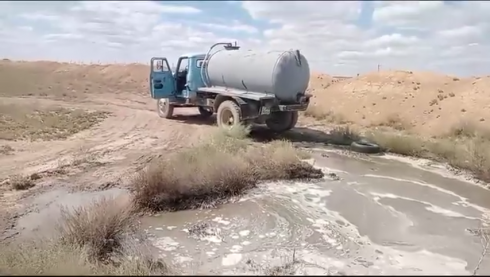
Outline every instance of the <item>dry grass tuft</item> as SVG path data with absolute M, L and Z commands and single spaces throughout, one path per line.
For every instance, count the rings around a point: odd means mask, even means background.
M 9 145 L 4 145 L 0 146 L 0 154 L 3 155 L 10 155 L 14 152 L 15 152 L 14 148 L 13 148 Z
M 5 275 L 78 275 L 127 275 L 148 276 L 153 274 L 162 275 L 167 275 L 170 273 L 166 265 L 161 262 L 152 261 L 147 259 L 131 259 L 124 257 L 116 264 L 93 263 L 89 261 L 89 255 L 85 249 L 70 245 L 60 243 L 54 240 L 41 239 L 26 242 L 7 245 L 3 245 L 0 254 L 0 272 Z
M 72 110 L 60 108 L 49 110 L 34 110 L 26 106 L 6 105 L 0 105 L 0 139 L 9 140 L 47 140 L 64 139 L 83 130 L 90 128 L 98 123 L 107 117 L 107 112 L 89 112 L 81 110 Z
M 249 172 L 258 178 L 258 180 L 274 180 L 283 179 L 285 180 L 296 179 L 320 178 L 324 176 L 318 172 L 321 172 L 314 169 L 310 164 L 300 161 L 300 158 L 305 158 L 305 153 L 296 149 L 291 142 L 283 140 L 276 140 L 278 141 L 273 141 L 259 148 L 250 148 L 247 152 L 243 153 L 243 159 L 247 162 Z
M 222 136 L 229 137 L 237 139 L 246 139 L 249 135 L 251 131 L 251 127 L 248 125 L 244 125 L 240 124 L 230 129 L 220 128 L 215 135 L 216 136 Z
M 457 124 L 451 127 L 450 131 L 446 134 L 446 137 L 465 138 L 473 138 L 478 137 L 488 139 L 490 140 L 490 129 L 477 124 L 474 122 L 466 120 L 462 120 Z
M 11 187 L 12 189 L 17 190 L 26 190 L 35 186 L 35 180 L 30 176 L 14 175 L 9 178 L 8 183 Z
M 349 123 L 342 114 L 331 112 L 333 111 L 326 111 L 320 107 L 315 105 L 310 105 L 304 113 L 305 116 L 317 119 L 318 120 L 325 121 L 330 123 L 339 124 L 345 124 Z
M 89 148 L 80 147 L 73 155 L 71 159 L 71 160 L 66 161 L 69 163 L 65 165 L 69 165 L 75 166 L 86 165 L 102 165 L 103 163 L 99 161 L 100 156 L 99 154 L 95 152 L 91 152 Z
M 73 247 L 62 245 L 53 241 L 45 240 L 37 240 L 22 243 L 18 243 L 7 246 L 2 246 L 2 250 L 0 253 L 0 269 L 2 274 L 15 275 L 88 275 L 92 273 L 92 265 L 86 262 L 86 258 L 84 250 Z
M 104 198 L 93 202 L 90 206 L 77 208 L 72 211 L 66 208 L 62 208 L 61 213 L 61 223 L 58 227 L 61 237 L 61 242 L 65 244 L 72 245 L 82 248 L 86 248 L 90 257 L 99 260 L 107 258 L 109 254 L 120 248 L 124 235 L 131 231 L 135 223 L 134 210 L 131 202 L 127 199 L 108 199 Z
M 482 136 L 485 132 L 477 129 L 463 128 L 455 128 L 446 137 L 429 139 L 407 134 L 395 134 L 383 132 L 373 132 L 367 133 L 367 137 L 374 141 L 390 152 L 405 155 L 435 160 L 446 163 L 453 167 L 468 170 L 474 173 L 476 177 L 484 181 L 490 182 L 490 140 L 487 136 Z
M 406 135 L 402 134 L 396 134 L 385 132 L 376 131 L 372 131 L 365 134 L 368 139 L 373 141 L 382 147 L 386 151 L 409 156 L 420 156 L 423 151 L 424 141 L 419 138 L 415 136 Z
M 406 130 L 410 129 L 411 126 L 397 114 L 391 114 L 388 116 L 382 121 L 375 125 L 379 126 L 383 126 L 392 128 L 399 131 Z
M 2 246 L 0 253 L 0 273 L 11 275 L 137 275 L 141 276 L 169 274 L 169 270 L 165 264 L 151 259 L 136 249 L 131 249 L 125 245 L 128 241 L 124 235 L 132 233 L 135 220 L 131 203 L 127 198 L 125 202 L 120 198 L 113 199 L 102 199 L 84 208 L 79 208 L 72 211 L 64 209 L 62 219 L 59 226 L 60 238 L 50 240 L 46 239 L 41 239 Z
M 153 210 L 176 210 L 197 208 L 206 205 L 211 205 L 221 203 L 230 197 L 242 194 L 246 191 L 256 186 L 257 182 L 261 180 L 309 178 L 321 178 L 323 174 L 308 164 L 300 161 L 299 154 L 290 142 L 277 141 L 258 147 L 251 146 L 252 142 L 246 139 L 237 139 L 221 131 L 208 142 L 173 154 L 166 158 L 153 163 L 134 178 L 133 183 L 135 190 L 135 202 L 138 207 Z
M 350 145 L 351 143 L 360 139 L 360 136 L 357 131 L 347 126 L 345 127 L 341 127 L 337 126 L 332 129 L 329 133 L 330 139 L 331 139 L 331 143 L 339 145 Z
M 154 163 L 138 174 L 134 181 L 136 189 L 135 201 L 139 207 L 148 208 L 152 210 L 171 210 L 190 209 L 199 207 L 202 203 L 222 200 L 223 198 L 237 195 L 254 186 L 257 180 L 253 175 L 248 174 L 248 166 L 240 157 L 227 154 L 210 148 L 196 149 L 194 153 L 188 151 L 174 155 L 167 160 L 162 160 Z M 200 153 L 206 156 L 199 157 Z

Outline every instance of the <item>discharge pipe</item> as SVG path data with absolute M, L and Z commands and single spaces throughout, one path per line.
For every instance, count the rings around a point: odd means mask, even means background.
M 241 47 L 239 45 L 238 47 L 236 41 L 234 46 L 232 43 L 226 42 L 228 43 L 220 42 L 219 43 L 215 43 L 215 44 L 211 46 L 204 59 L 203 63 L 201 67 L 201 77 L 206 87 L 209 87 L 207 75 L 204 74 L 205 70 L 204 70 L 207 65 L 211 52 L 216 46 L 223 45 L 226 50 L 237 50 Z

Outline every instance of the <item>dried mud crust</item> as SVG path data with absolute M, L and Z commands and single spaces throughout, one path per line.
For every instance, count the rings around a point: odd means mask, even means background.
M 2 211 L 0 214 L 0 243 L 13 237 L 18 234 L 16 233 L 18 232 L 12 231 L 15 226 L 16 221 L 19 216 L 8 211 Z
M 0 215 L 0 243 L 13 239 L 19 234 L 19 230 L 15 229 L 18 219 L 27 214 L 31 213 L 37 207 L 31 204 L 27 199 L 34 197 L 46 191 L 46 190 L 41 189 L 37 190 L 28 191 L 20 195 L 16 201 L 17 207 L 12 207 L 9 202 L 4 202 L 4 194 L 5 190 L 0 190 L 0 208 L 1 206 Z
M 45 140 L 43 141 L 64 139 L 81 131 L 93 127 L 109 115 L 103 111 L 90 112 L 79 109 L 75 110 L 51 107 L 50 109 L 42 110 L 31 107 L 20 105 L 0 105 L 0 139 L 5 140 Z

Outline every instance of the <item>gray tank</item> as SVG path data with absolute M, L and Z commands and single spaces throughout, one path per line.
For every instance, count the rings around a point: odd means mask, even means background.
M 260 52 L 249 50 L 220 50 L 211 55 L 208 60 L 206 77 L 208 86 L 217 86 L 231 88 L 246 91 L 274 94 L 279 100 L 287 102 L 297 101 L 298 94 L 304 94 L 308 86 L 310 75 L 309 65 L 306 59 L 298 50 L 284 51 L 276 51 Z

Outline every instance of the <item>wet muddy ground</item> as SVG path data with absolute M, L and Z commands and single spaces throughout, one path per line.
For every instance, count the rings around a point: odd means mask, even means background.
M 350 157 L 337 152 L 317 149 L 313 151 L 314 165 L 329 173 L 322 181 L 308 182 L 283 182 L 265 183 L 245 196 L 217 209 L 158 214 L 141 219 L 142 227 L 155 247 L 155 252 L 184 273 L 219 274 L 386 274 L 471 274 L 479 261 L 483 247 L 480 238 L 471 231 L 480 228 L 490 208 L 490 191 L 455 177 L 440 167 L 427 165 L 423 162 L 413 162 L 392 156 L 368 156 Z M 19 219 L 16 229 L 26 236 L 51 233 L 49 221 L 55 222 L 59 205 L 82 205 L 99 196 L 125 194 L 124 190 L 112 189 L 101 192 L 70 193 L 62 190 L 55 190 L 34 199 L 37 209 Z M 484 259 L 478 274 L 490 274 L 490 264 L 488 259 Z

